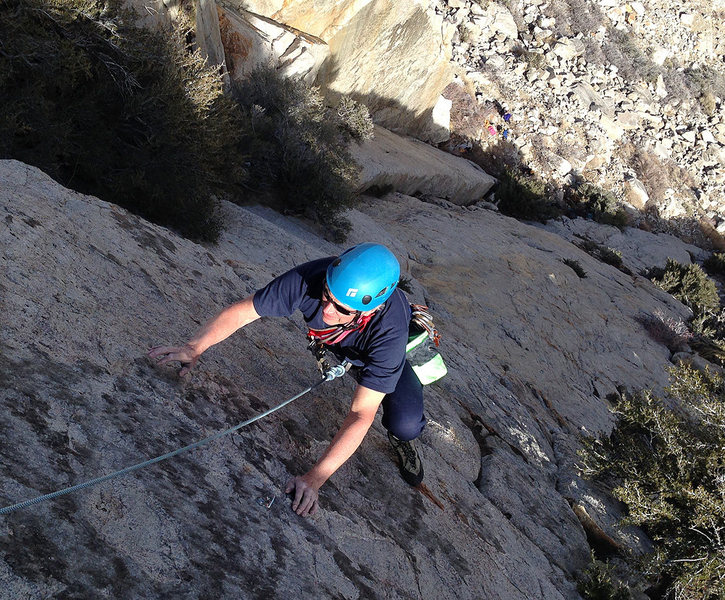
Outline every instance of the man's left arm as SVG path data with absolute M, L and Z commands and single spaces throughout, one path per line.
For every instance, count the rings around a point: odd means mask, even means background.
M 347 461 L 359 446 L 373 422 L 379 406 L 386 394 L 358 385 L 354 393 L 350 410 L 339 430 L 328 447 L 312 469 L 302 476 L 295 477 L 288 482 L 285 492 L 295 491 L 292 508 L 298 515 L 305 516 L 309 514 L 315 514 L 318 508 L 318 490 L 343 463 Z

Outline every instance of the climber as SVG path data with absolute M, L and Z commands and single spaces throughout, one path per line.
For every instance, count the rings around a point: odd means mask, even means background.
M 149 350 L 149 356 L 160 364 L 177 361 L 182 365 L 178 375 L 184 376 L 193 368 L 203 352 L 241 328 L 263 316 L 289 316 L 299 308 L 308 326 L 311 343 L 331 352 L 340 360 L 346 360 L 353 365 L 351 372 L 357 381 L 349 411 L 338 432 L 317 462 L 307 473 L 293 477 L 286 485 L 286 494 L 295 491 L 291 509 L 303 517 L 318 511 L 318 491 L 325 482 L 357 449 L 372 424 L 379 406 L 383 406 L 382 424 L 387 429 L 389 441 L 398 454 L 400 474 L 409 485 L 416 486 L 423 480 L 423 467 L 412 441 L 420 435 L 426 423 L 423 413 L 422 385 L 405 357 L 412 308 L 405 295 L 397 288 L 400 272 L 399 262 L 386 247 L 378 244 L 364 243 L 350 248 L 338 257 L 329 257 L 302 264 L 273 280 L 250 296 L 224 309 L 201 328 L 191 340 L 179 347 L 158 346 Z

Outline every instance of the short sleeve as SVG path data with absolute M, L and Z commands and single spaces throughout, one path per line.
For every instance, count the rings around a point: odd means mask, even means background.
M 253 299 L 254 308 L 261 317 L 280 317 L 292 315 L 299 307 L 306 292 L 307 284 L 299 269 L 295 268 L 272 280 L 254 294 Z

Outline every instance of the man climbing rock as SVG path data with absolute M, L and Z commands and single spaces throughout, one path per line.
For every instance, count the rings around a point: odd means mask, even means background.
M 412 440 L 420 435 L 426 422 L 423 412 L 422 386 L 405 355 L 412 309 L 405 295 L 397 287 L 401 271 L 397 259 L 384 245 L 365 243 L 349 249 L 338 257 L 329 257 L 302 264 L 275 279 L 252 295 L 224 309 L 212 319 L 185 345 L 178 347 L 159 346 L 149 350 L 149 356 L 162 364 L 178 360 L 182 367 L 178 374 L 183 376 L 193 368 L 204 351 L 260 317 L 289 315 L 299 309 L 308 325 L 310 342 L 319 348 L 331 351 L 338 359 L 350 361 L 357 382 L 350 409 L 339 430 L 314 466 L 305 474 L 296 476 L 287 483 L 286 493 L 294 491 L 293 510 L 300 516 L 314 514 L 318 508 L 318 491 L 325 482 L 357 449 L 372 424 L 379 406 L 383 406 L 382 424 L 387 429 L 390 442 L 398 455 L 401 475 L 408 484 L 415 486 L 423 480 L 423 468 Z

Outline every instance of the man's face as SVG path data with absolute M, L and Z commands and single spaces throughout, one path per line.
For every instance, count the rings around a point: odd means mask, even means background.
M 339 302 L 331 293 L 325 284 L 322 294 L 322 305 L 323 321 L 328 325 L 339 325 L 349 323 L 355 319 L 358 314 L 356 311 Z

